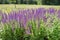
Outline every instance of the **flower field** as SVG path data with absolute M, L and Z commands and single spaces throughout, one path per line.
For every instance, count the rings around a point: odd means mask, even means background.
M 58 7 L 56 6 L 57 7 L 53 6 L 48 7 L 46 6 L 38 6 L 40 5 L 36 6 L 37 5 L 32 6 L 32 5 L 27 7 L 27 6 L 24 5 L 22 8 L 22 4 L 20 7 L 19 5 L 13 6 L 8 6 L 10 7 L 6 6 L 5 8 L 6 8 L 5 10 L 3 5 L 1 6 L 0 4 L 1 9 L 0 7 L 0 39 L 5 40 L 60 40 L 60 9 L 58 5 Z M 2 10 L 2 8 L 3 8 L 3 9 Z

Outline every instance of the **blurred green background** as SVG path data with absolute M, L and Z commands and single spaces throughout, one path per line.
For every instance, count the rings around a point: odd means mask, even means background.
M 41 5 L 60 5 L 60 0 L 0 0 L 0 4 L 30 4 Z

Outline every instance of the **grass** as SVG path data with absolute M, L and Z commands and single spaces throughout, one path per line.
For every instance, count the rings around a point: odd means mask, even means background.
M 2 40 L 1 38 L 0 40 Z
M 28 5 L 22 4 L 8 4 L 10 5 L 6 4 L 0 4 L 0 10 L 1 10 L 6 13 L 8 13 L 12 11 L 13 10 L 17 10 L 21 8 L 24 9 L 29 9 L 34 8 L 32 9 L 42 8 L 46 8 L 47 9 L 53 7 L 51 8 L 59 9 L 60 7 L 60 6 L 56 6 L 50 5 L 52 6 L 48 5 L 30 5 L 26 4 Z
M 56 6 L 50 5 L 30 5 L 26 4 L 28 5 L 20 4 L 11 4 L 7 5 L 9 4 L 5 4 L 1 5 L 0 3 L 0 9 L 11 8 L 11 9 L 14 8 L 38 8 L 43 7 L 47 8 L 51 7 L 59 9 L 60 7 L 60 6 Z

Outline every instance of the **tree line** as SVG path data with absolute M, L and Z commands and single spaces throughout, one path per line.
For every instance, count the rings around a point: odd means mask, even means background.
M 32 0 L 26 1 L 28 0 L 23 1 L 25 0 L 0 0 L 0 4 L 37 4 L 37 2 Z
M 38 0 L 38 1 L 36 0 L 0 0 L 0 4 L 36 4 L 37 6 L 38 2 L 39 2 L 43 5 L 60 5 L 60 0 Z M 41 1 L 42 2 L 40 2 L 40 1 Z

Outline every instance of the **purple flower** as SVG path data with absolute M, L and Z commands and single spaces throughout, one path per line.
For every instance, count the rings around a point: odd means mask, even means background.
M 34 14 L 30 13 L 27 15 L 27 19 L 30 20 L 31 20 L 33 15 Z
M 27 19 L 26 15 L 24 15 L 22 19 L 22 20 L 24 27 L 26 27 Z
M 45 15 L 43 18 L 44 23 L 45 22 L 47 22 L 47 19 Z
M 13 20 L 13 16 L 11 12 L 9 15 L 8 13 L 8 21 L 12 21 Z
M 37 14 L 42 13 L 46 13 L 46 9 L 44 8 L 38 8 L 37 10 L 36 8 L 36 13 L 39 13 Z
M 60 10 L 57 11 L 58 17 L 59 19 L 60 17 Z
M 7 14 L 4 13 L 2 16 L 2 21 L 1 19 L 2 23 L 8 22 L 7 21 Z
M 44 14 L 45 16 L 46 10 L 45 8 L 39 8 L 36 10 L 36 14 L 35 14 L 38 19 L 43 18 Z
M 49 8 L 47 11 L 47 13 L 54 14 L 55 14 L 57 10 L 53 8 Z
M 22 15 L 19 13 L 17 13 L 16 16 L 15 20 L 19 23 L 20 23 L 22 19 Z

